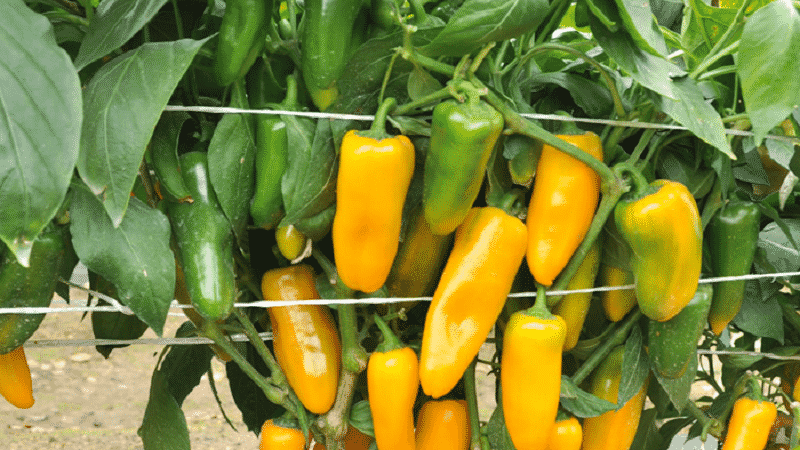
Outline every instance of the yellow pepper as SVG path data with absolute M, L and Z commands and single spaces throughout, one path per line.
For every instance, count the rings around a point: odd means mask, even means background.
M 0 394 L 10 403 L 18 408 L 25 409 L 30 408 L 34 403 L 34 399 L 32 393 L 32 382 L 29 367 L 25 355 L 23 347 L 21 346 L 5 354 L 0 354 Z
M 364 136 L 351 129 L 344 137 L 341 147 L 337 189 L 337 206 L 332 228 L 332 237 L 335 261 L 340 276 L 345 285 L 352 289 L 370 293 L 379 289 L 385 282 L 397 253 L 400 233 L 402 210 L 413 173 L 415 156 L 413 144 L 403 135 L 380 140 Z
M 468 450 L 470 442 L 470 426 L 468 408 L 465 400 L 432 400 L 423 404 L 418 414 L 416 432 L 416 448 L 420 450 L 426 449 L 437 450 Z
M 539 160 L 527 217 L 528 236 L 527 259 L 530 271 L 536 281 L 549 287 L 568 262 L 588 231 L 599 201 L 600 187 L 600 176 L 588 166 L 571 156 L 549 145 L 544 145 Z M 582 149 L 587 153 L 602 161 L 603 155 L 600 138 L 592 132 L 579 135 L 563 135 L 558 137 Z
M 456 384 L 481 347 L 496 321 L 510 292 L 513 280 L 521 264 L 525 249 L 526 231 L 524 224 L 518 219 L 495 207 L 471 208 L 457 229 L 453 248 L 447 262 L 426 317 L 423 333 L 420 361 L 420 380 L 424 393 L 436 399 L 448 393 Z

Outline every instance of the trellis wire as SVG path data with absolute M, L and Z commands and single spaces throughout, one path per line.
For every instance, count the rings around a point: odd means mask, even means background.
M 374 121 L 375 115 L 342 114 L 304 111 L 270 110 L 258 109 L 245 109 L 229 107 L 191 106 L 167 105 L 163 111 L 201 112 L 215 114 L 251 114 L 274 115 L 286 115 L 319 119 L 367 121 Z M 540 120 L 550 120 L 566 122 L 586 123 L 644 129 L 657 129 L 683 131 L 691 131 L 687 128 L 679 125 L 632 121 L 585 118 L 578 118 L 553 114 L 521 113 L 523 117 Z M 800 145 L 800 138 L 791 136 L 768 135 L 764 138 Z M 754 136 L 754 132 L 734 129 L 724 129 L 725 134 L 741 136 Z

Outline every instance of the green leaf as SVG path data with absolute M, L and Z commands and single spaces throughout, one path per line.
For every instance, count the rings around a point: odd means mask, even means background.
M 626 29 L 640 48 L 657 56 L 666 56 L 668 52 L 664 37 L 652 12 L 650 3 L 634 0 L 616 0 L 619 14 Z
M 167 0 L 139 0 L 135 1 L 125 0 L 104 0 L 95 11 L 94 17 L 89 25 L 88 32 L 83 40 L 75 62 L 76 69 L 81 70 L 90 63 L 110 53 L 124 44 L 138 31 L 154 17 Z
M 736 63 L 746 110 L 753 127 L 756 142 L 760 143 L 769 130 L 788 116 L 800 102 L 800 60 L 800 14 L 789 0 L 777 0 L 755 11 L 744 25 Z
M 699 138 L 728 155 L 732 159 L 736 158 L 726 137 L 724 125 L 719 114 L 704 98 L 701 90 L 695 81 L 687 77 L 671 80 L 671 91 L 676 98 L 661 96 L 654 99 L 654 103 L 674 120 L 687 128 Z
M 421 68 L 416 68 L 409 74 L 408 83 L 408 94 L 411 100 L 418 100 L 442 88 L 442 84 L 428 72 Z
M 548 84 L 555 84 L 567 90 L 575 103 L 591 117 L 605 117 L 609 115 L 613 108 L 613 100 L 607 86 L 573 73 L 561 72 L 550 72 L 548 73 L 535 73 L 530 77 L 528 81 L 533 83 Z
M 511 39 L 536 29 L 549 10 L 549 2 L 544 0 L 466 0 L 462 6 L 455 12 L 439 35 L 429 44 L 421 49 L 427 54 L 434 56 L 448 55 L 453 56 L 460 56 L 468 54 L 486 44 L 497 41 Z
M 502 206 L 505 196 L 512 188 L 512 183 L 506 159 L 502 156 L 503 150 L 502 146 L 498 144 L 492 152 L 486 168 L 487 187 L 485 196 L 487 205 L 498 207 Z
M 630 334 L 625 343 L 625 347 L 622 366 L 622 374 L 619 385 L 617 403 L 619 405 L 624 405 L 640 391 L 646 380 L 650 371 L 649 359 L 642 342 L 642 333 L 639 326 L 634 326 Z
M 291 225 L 303 219 L 317 214 L 330 206 L 336 200 L 334 192 L 338 165 L 330 121 L 319 120 L 314 128 L 314 121 L 294 116 L 281 116 L 287 125 L 289 151 L 287 169 L 283 176 L 281 187 L 286 214 L 279 226 Z
M 562 374 L 560 399 L 562 407 L 576 416 L 583 418 L 598 416 L 606 412 L 617 409 L 617 405 L 606 400 L 597 397 L 581 389 L 576 385 L 572 381 L 569 377 Z
M 105 213 L 99 200 L 83 185 L 73 184 L 70 212 L 71 221 L 70 228 L 75 250 L 81 261 L 90 270 L 97 273 L 117 287 L 120 301 L 128 307 L 160 336 L 162 332 L 174 291 L 175 279 L 174 255 L 170 249 L 170 226 L 167 217 L 159 210 L 150 208 L 134 197 L 130 201 L 129 212 L 119 226 L 115 227 Z
M 189 432 L 184 413 L 179 405 L 170 393 L 168 383 L 165 377 L 160 371 L 155 370 L 151 380 L 150 395 L 141 426 L 136 433 L 142 438 L 144 450 L 190 450 Z
M 655 450 L 662 447 L 664 439 L 659 432 L 656 422 L 657 411 L 654 407 L 643 411 L 640 417 L 639 424 L 633 443 L 631 445 L 630 450 Z
M 0 1 L 0 47 L 3 51 L 0 68 L 0 238 L 16 256 L 20 263 L 27 267 L 33 241 L 54 216 L 64 200 L 78 156 L 82 113 L 81 85 L 68 54 L 57 45 L 50 22 L 44 17 L 31 11 L 21 0 Z
M 745 295 L 741 308 L 733 323 L 741 329 L 756 336 L 773 338 L 783 345 L 784 340 L 783 315 L 778 299 L 779 293 L 769 294 L 770 287 L 766 288 L 761 284 L 765 283 L 769 285 L 769 281 L 755 280 L 746 281 Z
M 225 114 L 217 125 L 208 147 L 208 164 L 211 183 L 224 213 L 230 223 L 240 245 L 246 242 L 246 228 L 249 218 L 249 206 L 255 189 L 255 142 L 253 116 L 246 114 Z M 242 83 L 235 82 L 230 107 L 249 108 Z
M 101 68 L 90 81 L 85 91 L 84 116 L 80 152 L 77 165 L 80 175 L 95 195 L 101 196 L 103 205 L 115 226 L 119 226 L 125 213 L 133 184 L 140 166 L 143 153 L 161 114 L 175 88 L 205 40 L 199 41 L 185 39 L 172 42 L 148 43 L 115 59 Z
M 249 431 L 258 434 L 263 424 L 266 420 L 280 416 L 285 411 L 281 406 L 271 403 L 260 388 L 247 376 L 235 362 L 231 361 L 226 364 L 226 371 L 232 396 L 234 401 L 242 414 L 242 419 Z M 257 353 L 255 349 L 250 343 L 246 343 L 244 354 L 248 360 L 258 372 L 267 377 L 270 373 L 263 360 Z
M 697 374 L 698 359 L 695 355 L 690 361 L 685 372 L 681 377 L 673 379 L 666 378 L 661 376 L 658 370 L 652 370 L 658 382 L 664 390 L 671 402 L 680 413 L 689 400 L 689 396 L 691 391 L 691 387 Z
M 350 411 L 349 424 L 368 436 L 374 437 L 374 425 L 371 412 L 368 401 L 362 400 L 353 405 Z
M 200 383 L 202 376 L 209 372 L 213 352 L 208 345 L 179 345 L 169 347 L 169 351 L 163 359 L 159 370 L 167 379 L 170 393 L 178 404 L 182 404 L 190 392 Z M 193 332 L 188 334 L 182 326 L 176 333 L 176 337 L 187 337 L 197 335 Z M 195 327 L 186 326 L 190 329 Z
M 505 425 L 502 403 L 498 403 L 489 420 L 486 426 L 488 440 L 491 448 L 495 450 L 514 450 L 515 448 L 511 440 L 511 438 Z
M 759 249 L 763 251 L 768 262 L 779 272 L 793 272 L 800 269 L 800 253 L 787 236 L 785 232 L 776 222 L 772 222 L 764 227 L 760 233 L 758 245 Z M 796 219 L 785 219 L 782 221 L 795 242 L 800 242 L 800 220 Z
M 736 14 L 736 10 L 712 7 L 702 0 L 689 0 L 685 12 L 684 20 L 682 26 L 681 41 L 687 57 L 691 58 L 690 68 L 696 66 L 710 51 L 731 25 Z M 738 40 L 738 32 L 730 38 Z

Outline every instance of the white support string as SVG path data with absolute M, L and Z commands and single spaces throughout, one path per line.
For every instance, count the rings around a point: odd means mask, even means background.
M 169 105 L 163 110 L 168 111 L 199 112 L 217 114 L 253 114 L 276 115 L 286 115 L 319 119 L 369 121 L 374 121 L 375 115 L 342 114 L 317 112 L 255 109 L 245 109 L 230 107 L 193 106 Z M 595 124 L 644 129 L 661 129 L 666 130 L 689 131 L 686 127 L 678 125 L 632 121 L 585 118 L 578 118 L 553 114 L 522 113 L 521 116 L 532 119 Z M 800 138 L 790 136 L 766 135 L 765 138 L 797 145 L 800 145 Z M 754 132 L 734 129 L 723 129 L 727 135 L 747 136 L 754 136 Z

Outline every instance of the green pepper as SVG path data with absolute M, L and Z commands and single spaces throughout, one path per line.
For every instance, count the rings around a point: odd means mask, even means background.
M 713 290 L 710 284 L 701 284 L 698 288 L 694 296 L 678 315 L 665 322 L 650 321 L 648 329 L 649 333 L 649 357 L 654 369 L 662 376 L 666 378 L 679 378 L 684 374 L 692 358 L 696 357 L 697 343 L 703 332 L 711 305 Z
M 270 229 L 276 226 L 282 217 L 282 198 L 281 181 L 288 163 L 288 137 L 286 124 L 280 115 L 272 115 L 260 114 L 255 117 L 256 149 L 255 165 L 256 171 L 256 181 L 254 195 L 250 207 L 250 213 L 256 226 L 266 229 Z M 296 77 L 290 76 L 287 79 L 287 95 L 280 107 L 284 109 L 296 109 L 297 87 Z M 261 108 L 266 106 L 262 99 L 254 98 L 255 102 L 252 107 Z
M 180 259 L 185 275 L 186 286 L 192 303 L 197 311 L 207 320 L 221 320 L 226 318 L 231 312 L 236 295 L 233 249 L 233 234 L 231 226 L 220 206 L 210 182 L 208 171 L 207 154 L 198 152 L 190 152 L 181 156 L 181 167 L 184 180 L 192 195 L 192 203 L 171 203 L 167 207 Z
M 747 201 L 736 201 L 728 204 L 711 219 L 707 231 L 712 269 L 715 276 L 740 276 L 750 273 L 757 245 L 760 229 L 760 210 L 757 204 Z M 739 311 L 744 296 L 745 280 L 719 282 L 716 287 L 708 319 L 713 332 L 719 335 Z
M 64 228 L 50 225 L 34 241 L 28 268 L 22 267 L 12 252 L 6 251 L 0 263 L 0 308 L 33 307 L 48 307 L 54 294 L 61 262 L 65 253 Z M 0 314 L 0 354 L 8 353 L 24 344 L 38 328 L 45 314 Z
M 423 196 L 424 214 L 434 234 L 448 234 L 454 231 L 464 219 L 478 195 L 489 158 L 503 128 L 504 122 L 501 114 L 485 102 L 472 98 L 464 103 L 451 100 L 440 103 L 434 108 L 431 129 L 430 147 L 427 153 L 424 169 L 424 181 Z
M 306 0 L 305 5 L 304 25 L 302 39 L 303 46 L 301 64 L 302 72 L 307 89 L 315 105 L 321 110 L 327 109 L 338 97 L 337 81 L 344 71 L 351 45 L 354 25 L 363 2 L 359 0 Z
M 227 86 L 237 79 L 244 76 L 261 52 L 265 44 L 267 31 L 273 7 L 273 0 L 227 0 L 225 10 L 220 27 L 214 66 L 214 70 L 218 83 L 222 86 Z
M 566 295 L 554 306 L 553 313 L 563 318 L 567 327 L 567 331 L 563 349 L 565 352 L 573 349 L 577 343 L 590 307 L 592 292 L 580 292 Z M 593 287 L 600 263 L 600 243 L 596 240 L 567 286 L 567 290 L 574 290 L 589 289 Z

